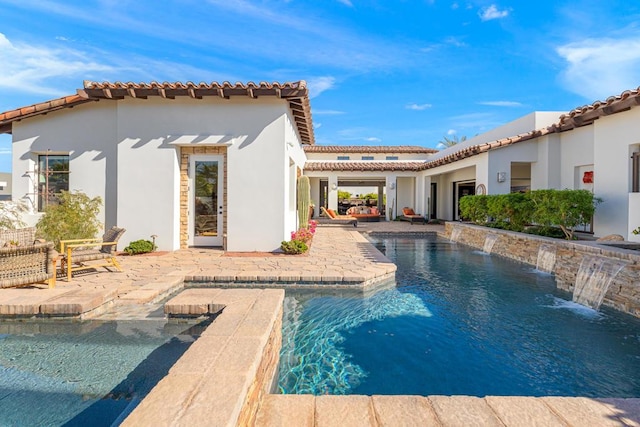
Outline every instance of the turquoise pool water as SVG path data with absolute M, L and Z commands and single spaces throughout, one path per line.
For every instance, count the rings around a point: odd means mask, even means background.
M 553 276 L 538 272 L 529 266 L 471 250 L 465 246 L 434 238 L 403 238 L 378 239 L 373 243 L 398 265 L 396 288 L 378 291 L 370 297 L 294 292 L 287 292 L 279 384 L 281 393 L 345 394 L 492 395 L 640 397 L 640 320 L 604 308 L 599 312 L 571 303 L 571 295 L 556 289 Z
M 185 324 L 169 324 L 162 320 L 140 320 L 111 322 L 96 321 L 82 322 L 0 322 L 0 426 L 109 426 L 119 424 L 126 416 L 167 372 L 199 334 L 203 325 Z

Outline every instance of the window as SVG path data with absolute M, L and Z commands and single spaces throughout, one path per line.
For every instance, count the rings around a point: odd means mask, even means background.
M 57 204 L 57 196 L 63 191 L 69 191 L 69 155 L 40 155 L 38 158 L 38 207 L 39 211 L 43 211 L 48 205 Z
M 399 159 L 398 156 L 386 156 L 386 160 L 397 160 Z
M 350 159 L 349 156 L 337 156 L 337 160 L 348 160 Z
M 640 192 L 640 152 L 634 152 L 632 155 L 632 192 Z
M 362 160 L 366 160 L 369 161 L 374 160 L 374 156 L 362 156 Z

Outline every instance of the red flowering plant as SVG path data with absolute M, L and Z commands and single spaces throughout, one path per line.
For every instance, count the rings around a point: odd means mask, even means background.
M 298 240 L 296 241 L 301 241 L 305 243 L 309 243 L 313 237 L 313 232 L 309 229 L 304 228 L 300 228 L 300 229 L 296 231 L 291 233 L 291 240 L 293 241 Z
M 316 230 L 317 225 L 316 221 L 310 220 L 307 227 L 303 227 L 291 233 L 291 239 L 289 242 L 283 241 L 281 244 L 281 249 L 288 254 L 298 254 L 306 252 L 309 247 Z

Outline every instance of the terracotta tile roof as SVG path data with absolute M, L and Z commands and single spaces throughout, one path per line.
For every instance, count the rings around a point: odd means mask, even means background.
M 216 96 L 227 99 L 233 96 L 247 96 L 251 98 L 257 98 L 263 96 L 273 96 L 284 99 L 289 103 L 301 140 L 305 144 L 314 144 L 314 136 L 310 104 L 308 94 L 308 89 L 305 81 L 282 83 L 270 83 L 262 82 L 258 84 L 251 82 L 245 84 L 241 83 L 218 82 L 206 83 L 179 82 L 171 83 L 165 82 L 161 83 L 157 82 L 144 83 L 100 82 L 84 81 L 83 89 L 77 90 L 78 94 L 6 112 L 0 114 L 0 132 L 11 132 L 11 122 L 35 115 L 73 106 L 81 103 L 99 100 L 118 100 L 127 97 L 146 99 L 150 96 L 156 96 L 173 99 L 178 96 L 186 96 L 196 99 L 201 99 L 206 96 Z
M 436 149 L 418 146 L 331 146 L 314 145 L 304 147 L 305 152 L 310 153 L 386 153 L 393 154 L 397 153 L 408 154 L 430 154 L 438 152 Z
M 568 113 L 560 116 L 558 127 L 563 131 L 590 124 L 599 117 L 617 113 L 631 108 L 640 105 L 640 86 L 638 88 L 622 92 L 620 95 L 610 97 L 603 101 L 597 101 L 591 104 L 576 108 Z
M 559 132 L 558 127 L 554 124 L 552 126 L 511 137 L 501 139 L 490 142 L 475 145 L 467 147 L 443 157 L 430 161 L 428 160 L 422 163 L 420 170 L 424 170 L 433 168 L 447 164 L 486 152 L 491 150 L 508 146 L 517 143 L 537 138 L 546 135 Z
M 71 95 L 60 98 L 4 112 L 5 113 L 0 113 L 0 133 L 6 133 L 11 132 L 11 123 L 26 118 L 65 108 L 71 108 L 77 105 L 94 101 L 78 95 Z
M 423 170 L 424 161 L 412 161 L 307 161 L 304 168 L 305 171 L 374 171 L 378 172 L 389 171 L 416 171 Z
M 591 124 L 600 117 L 625 111 L 640 104 L 640 86 L 636 89 L 624 91 L 620 95 L 610 97 L 605 101 L 597 101 L 592 104 L 577 108 L 566 114 L 561 115 L 558 122 L 546 128 L 531 131 L 526 133 L 490 142 L 467 147 L 441 158 L 425 162 L 421 169 L 424 170 L 433 168 L 495 149 L 536 138 L 553 133 L 558 133 L 571 130 L 575 128 Z

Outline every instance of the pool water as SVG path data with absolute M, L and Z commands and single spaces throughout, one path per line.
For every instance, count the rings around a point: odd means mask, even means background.
M 398 266 L 396 286 L 367 297 L 288 291 L 286 295 L 279 386 L 281 393 L 344 394 L 364 394 L 481 395 L 640 397 L 640 320 L 605 308 L 598 312 L 571 302 L 571 295 L 555 288 L 553 276 L 537 271 L 532 267 L 435 238 L 401 238 L 375 239 L 374 244 Z
M 196 338 L 204 325 L 184 324 L 170 324 L 163 320 L 134 321 L 44 322 L 0 322 L 0 426 L 103 426 L 118 425 L 156 384 Z

